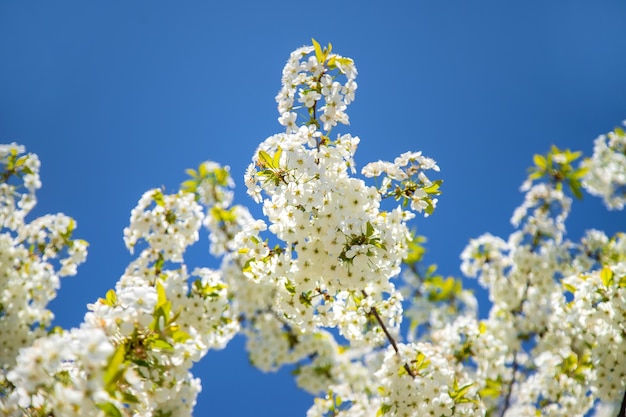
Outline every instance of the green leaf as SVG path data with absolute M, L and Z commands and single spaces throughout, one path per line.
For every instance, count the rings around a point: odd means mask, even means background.
M 316 58 L 318 62 L 319 63 L 323 64 L 325 61 L 325 57 L 322 51 L 322 49 L 320 45 L 316 40 L 312 38 L 312 43 L 314 47 Z
M 473 384 L 473 383 L 468 384 L 460 388 L 457 387 L 457 382 L 455 379 L 455 389 L 453 392 L 449 393 L 450 397 L 455 400 L 458 404 L 459 400 L 463 399 Z
M 336 61 L 337 63 L 337 55 L 334 55 L 330 56 L 326 64 L 328 68 L 332 70 L 333 69 L 337 68 Z
M 614 282 L 613 278 L 614 274 L 613 272 L 607 264 L 600 272 L 600 277 L 603 283 L 606 287 L 610 287 L 613 283 Z
M 251 265 L 254 261 L 254 259 L 250 258 L 245 263 L 242 269 L 242 272 L 251 272 L 252 268 L 251 269 Z
M 563 283 L 563 288 L 564 286 L 565 290 L 571 292 L 573 294 L 575 294 L 577 289 L 573 285 L 565 283 Z
M 432 215 L 434 212 L 435 207 L 433 206 L 432 201 L 431 199 L 429 199 L 425 200 L 428 206 L 425 208 L 425 212 L 429 215 Z
M 374 234 L 375 230 L 372 224 L 368 221 L 366 224 L 366 235 L 367 237 L 371 237 Z
M 15 163 L 15 167 L 18 168 L 24 164 L 29 158 L 29 156 L 27 155 L 25 155 L 21 157 L 17 159 L 17 160 Z
M 183 343 L 192 337 L 186 332 L 182 330 L 177 330 L 173 332 L 172 337 L 175 343 Z
M 192 192 L 192 193 L 196 191 L 197 190 L 198 182 L 195 180 L 185 180 L 181 185 L 181 187 L 183 191 Z
M 570 182 L 570 189 L 572 193 L 576 198 L 580 200 L 583 199 L 583 195 L 581 189 L 581 188 L 578 182 L 574 183 L 575 182 Z
M 161 281 L 157 281 L 156 283 L 157 297 L 157 307 L 164 306 L 167 302 L 167 297 L 165 289 Z
M 377 412 L 377 417 L 379 417 L 383 415 L 388 413 L 391 410 L 392 406 L 393 405 L 387 404 L 382 404 L 380 408 Z
M 165 340 L 161 339 L 152 339 L 150 343 L 150 348 L 152 348 L 158 351 L 158 350 L 163 351 L 173 351 L 173 347 L 170 343 Z
M 109 402 L 105 402 L 107 403 L 99 403 L 95 405 L 99 408 L 99 409 L 105 413 L 105 416 L 110 417 L 122 417 L 122 415 L 118 408 L 113 404 Z
M 155 260 L 154 268 L 159 274 L 164 265 L 165 261 L 163 256 L 160 252 L 156 261 Z
M 569 178 L 576 180 L 583 178 L 589 171 L 589 167 L 583 167 L 576 170 L 571 174 L 570 173 Z
M 422 352 L 418 352 L 414 360 L 411 361 L 412 365 L 411 366 L 412 369 L 416 370 L 418 375 L 419 375 L 420 371 L 421 371 L 425 369 L 429 366 L 430 362 Z M 402 371 L 405 368 L 401 368 Z
M 199 165 L 198 171 L 199 175 L 201 178 L 205 178 L 209 176 L 209 172 L 206 164 L 203 163 Z
M 104 385 L 109 393 L 113 389 L 114 385 L 121 376 L 124 370 L 123 365 L 125 357 L 126 349 L 124 344 L 120 344 L 109 360 L 109 362 L 103 376 Z
M 565 152 L 566 158 L 567 163 L 570 163 L 574 161 L 579 158 L 582 154 L 582 152 L 581 151 L 571 152 L 568 148 Z
M 273 166 L 277 168 L 280 167 L 280 161 L 282 153 L 282 151 L 281 147 L 278 147 L 276 152 L 273 158 Z
M 308 291 L 307 293 L 303 293 L 299 296 L 299 300 L 301 304 L 305 306 L 310 307 L 312 306 L 310 294 Z
M 487 326 L 484 320 L 481 320 L 479 323 L 479 334 L 485 334 L 487 330 Z
M 260 149 L 259 154 L 259 163 L 262 167 L 271 168 L 278 168 L 278 167 L 274 165 L 274 161 L 272 157 L 266 152 Z
M 333 66 L 335 66 L 339 68 L 342 73 L 344 73 L 343 69 L 340 67 L 345 67 L 351 65 L 353 62 L 353 60 L 349 58 L 333 56 L 331 59 L 332 59 Z
M 153 316 L 154 318 L 150 328 L 153 330 L 159 331 L 162 323 L 166 328 L 170 320 L 171 306 L 171 302 L 167 300 L 165 290 L 161 282 L 157 281 L 156 285 L 157 293 L 157 303 L 154 310 Z M 163 317 L 163 322 L 160 321 L 160 317 Z
M 109 289 L 106 294 L 105 299 L 100 298 L 99 301 L 104 304 L 108 306 L 114 306 L 117 302 L 116 292 L 112 289 Z
M 426 238 L 422 236 L 416 235 L 413 231 L 411 234 L 412 236 L 411 240 L 408 246 L 408 254 L 403 262 L 409 265 L 412 265 L 416 263 L 421 261 L 426 251 L 426 250 L 422 243 L 426 242 Z
M 295 287 L 293 283 L 289 280 L 287 280 L 284 285 L 285 288 L 290 295 L 295 295 Z
M 143 359 L 131 358 L 130 361 L 131 362 L 136 365 L 140 367 L 144 367 L 147 368 L 151 366 L 149 362 Z
M 501 381 L 491 379 L 487 379 L 485 387 L 479 390 L 479 395 L 482 397 L 495 398 L 499 397 L 502 389 L 502 385 Z
M 49 330 L 47 334 L 49 335 L 56 334 L 62 334 L 66 331 L 60 326 L 54 326 Z M 0 305 L 0 312 L 1 314 L 3 310 Z
M 236 219 L 235 211 L 236 207 L 232 207 L 231 209 L 225 209 L 218 206 L 213 206 L 210 211 L 210 213 L 214 220 L 219 222 L 230 223 L 235 221 Z
M 533 157 L 533 162 L 534 160 L 535 165 L 543 170 L 545 170 L 547 166 L 546 158 L 543 156 L 539 154 L 535 154 Z
M 428 187 L 423 188 L 423 189 L 427 194 L 432 195 L 439 195 L 442 193 L 439 189 L 441 185 L 443 182 L 443 180 L 436 180 L 431 183 Z
M 228 184 L 228 179 L 230 176 L 228 169 L 224 168 L 220 168 L 215 171 L 216 180 L 219 186 L 227 186 Z
M 161 191 L 159 190 L 155 190 L 152 195 L 153 200 L 157 205 L 162 207 L 165 205 L 164 201 L 164 197 Z
M 123 391 L 122 394 L 123 401 L 128 404 L 135 404 L 139 403 L 139 399 L 128 391 Z

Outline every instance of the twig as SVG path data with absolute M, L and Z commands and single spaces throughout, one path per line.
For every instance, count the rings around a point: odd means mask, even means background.
M 379 324 L 393 348 L 396 354 L 401 358 L 401 356 L 398 348 L 397 343 L 386 327 L 377 310 L 376 307 L 372 307 L 370 312 L 375 318 L 378 324 Z M 411 377 L 415 378 L 416 376 L 411 369 L 405 361 L 404 368 Z M 366 298 L 367 294 L 365 291 L 361 291 Z
M 513 372 L 511 380 L 509 384 L 502 411 L 499 417 L 504 417 L 505 414 L 510 405 L 510 401 L 514 384 L 516 379 L 516 375 L 519 365 L 517 361 L 517 351 L 514 355 L 514 359 L 513 363 L 512 372 Z

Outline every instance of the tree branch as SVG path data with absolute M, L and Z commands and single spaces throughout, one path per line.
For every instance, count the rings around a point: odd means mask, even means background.
M 519 365 L 517 361 L 517 351 L 514 355 L 514 358 L 512 370 L 513 374 L 510 383 L 508 384 L 508 388 L 504 403 L 500 417 L 504 417 L 504 416 L 510 405 L 510 401 L 512 393 L 513 385 L 516 379 L 516 375 Z
M 376 308 L 377 307 L 372 307 L 369 313 L 374 316 L 377 322 L 382 329 L 386 336 L 389 342 L 392 346 L 396 354 L 402 359 L 398 348 L 397 343 L 394 338 L 389 332 L 385 325 Z M 411 369 L 405 361 L 404 368 L 411 377 L 415 378 L 416 376 Z M 361 291 L 366 298 L 367 294 L 365 291 Z

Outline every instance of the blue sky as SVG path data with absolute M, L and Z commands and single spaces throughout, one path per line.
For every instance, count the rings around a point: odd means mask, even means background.
M 351 124 L 345 131 L 362 138 L 356 160 L 360 167 L 371 160 L 390 159 L 407 150 L 421 150 L 438 161 L 444 183 L 437 212 L 429 219 L 417 219 L 417 231 L 429 238 L 429 258 L 443 273 L 458 275 L 459 254 L 469 239 L 486 232 L 507 236 L 512 230 L 508 219 L 523 197 L 518 190 L 534 153 L 545 153 L 551 144 L 591 153 L 593 138 L 619 125 L 626 116 L 626 2 L 620 0 L 572 1 L 349 1 L 286 2 L 270 1 L 102 2 L 5 0 L 0 5 L 0 141 L 21 143 L 41 157 L 43 184 L 36 213 L 63 212 L 78 220 L 77 236 L 90 241 L 89 258 L 76 277 L 63 280 L 59 296 L 52 305 L 61 326 L 79 325 L 86 307 L 112 287 L 131 258 L 122 244 L 122 231 L 137 200 L 146 189 L 163 186 L 172 191 L 185 179 L 184 170 L 208 159 L 230 165 L 237 185 L 237 203 L 254 204 L 244 193 L 242 174 L 259 142 L 280 130 L 274 97 L 280 87 L 280 72 L 290 52 L 314 38 L 323 44 L 332 41 L 335 52 L 354 58 L 359 72 L 356 100 L 349 108 Z M 288 372 L 267 376 L 249 367 L 241 339 L 237 339 L 223 352 L 211 352 L 194 371 L 204 381 L 196 415 L 303 415 L 312 399 L 296 390 Z M 568 226 L 573 239 L 590 226 L 610 231 L 625 230 L 625 213 L 608 213 L 598 199 L 588 197 L 575 205 Z M 206 236 L 191 253 L 190 264 L 209 264 Z

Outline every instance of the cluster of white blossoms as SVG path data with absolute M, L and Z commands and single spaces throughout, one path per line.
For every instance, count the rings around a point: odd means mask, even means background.
M 485 411 L 477 396 L 477 391 L 471 380 L 459 381 L 452 362 L 432 345 L 425 343 L 414 343 L 410 345 L 398 345 L 399 353 L 389 348 L 380 369 L 376 374 L 382 383 L 379 389 L 381 393 L 383 403 L 381 410 L 385 413 L 396 416 L 474 416 L 483 415 Z
M 621 262 L 610 266 L 606 264 L 602 269 L 570 276 L 564 279 L 564 285 L 573 292 L 574 299 L 565 307 L 570 325 L 580 333 L 575 334 L 580 345 L 590 348 L 586 359 L 587 373 L 598 398 L 608 402 L 616 402 L 623 396 L 626 377 L 626 321 L 626 255 L 626 239 L 621 235 L 613 244 L 620 246 Z
M 622 233 L 610 239 L 599 231 L 590 231 L 577 243 L 565 239 L 565 221 L 571 207 L 571 199 L 565 195 L 563 183 L 567 183 L 575 195 L 581 181 L 584 188 L 601 160 L 619 159 L 623 148 L 613 147 L 613 156 L 596 152 L 591 159 L 583 162 L 579 171 L 569 165 L 579 156 L 568 151 L 560 152 L 555 147 L 547 157 L 535 156 L 538 167 L 533 171 L 547 174 L 548 182 L 532 185 L 532 180 L 543 177 L 533 173 L 523 189 L 527 191 L 524 203 L 516 209 L 511 222 L 519 229 L 506 240 L 486 234 L 472 241 L 462 254 L 462 270 L 467 277 L 478 277 L 481 284 L 488 289 L 492 304 L 489 317 L 477 323 L 478 331 L 470 335 L 465 342 L 465 347 L 476 366 L 477 381 L 481 381 L 483 400 L 491 410 L 505 410 L 507 416 L 535 414 L 557 416 L 586 415 L 598 399 L 609 403 L 620 401 L 626 389 L 626 342 L 626 248 Z
M 395 158 L 393 163 L 386 161 L 378 161 L 367 164 L 362 170 L 363 175 L 370 178 L 383 176 L 379 189 L 380 196 L 387 197 L 392 197 L 398 200 L 408 201 L 412 210 L 419 213 L 425 212 L 425 217 L 433 213 L 438 200 L 430 196 L 439 194 L 439 187 L 442 182 L 441 180 L 431 181 L 426 174 L 427 170 L 439 171 L 439 167 L 433 159 L 423 156 L 421 152 L 406 152 Z
M 408 206 L 415 212 L 431 215 L 436 207 L 441 180 L 430 180 L 426 172 L 439 170 L 434 160 L 416 152 L 405 152 L 392 162 L 378 161 L 363 168 L 363 176 L 376 178 L 379 186 L 369 186 L 362 180 L 351 176 L 355 173 L 354 154 L 360 139 L 345 133 L 332 140 L 327 131 L 338 122 L 348 122 L 343 112 L 353 97 L 347 93 L 356 73 L 351 60 L 330 54 L 330 48 L 323 50 L 317 44 L 293 52 L 283 72 L 283 87 L 277 98 L 282 124 L 287 125 L 287 132 L 269 137 L 259 146 L 245 175 L 248 193 L 261 204 L 268 223 L 250 219 L 235 236 L 236 258 L 243 271 L 235 286 L 234 299 L 242 306 L 241 294 L 255 294 L 257 301 L 247 300 L 255 309 L 246 309 L 248 345 L 252 362 L 261 369 L 272 370 L 289 363 L 298 363 L 297 384 L 312 393 L 321 393 L 307 416 L 419 415 L 426 408 L 410 409 L 418 402 L 442 415 L 481 415 L 483 411 L 467 374 L 449 367 L 447 385 L 441 385 L 437 367 L 422 379 L 418 369 L 404 372 L 407 381 L 398 378 L 398 373 L 413 367 L 413 354 L 420 350 L 425 366 L 446 361 L 436 350 L 411 344 L 396 346 L 403 310 L 403 298 L 392 280 L 398 276 L 412 240 L 406 223 L 416 215 L 401 208 Z M 292 109 L 296 93 L 307 110 L 307 117 L 299 124 Z M 341 346 L 321 328 L 335 328 L 349 344 Z M 381 201 L 388 198 L 401 203 L 388 211 L 381 208 Z M 332 105 L 342 113 L 328 113 L 329 92 L 339 98 Z M 406 394 L 415 398 L 407 401 L 401 399 Z M 339 80 L 342 75 L 348 79 L 343 85 Z M 409 391 L 399 390 L 400 385 L 409 387 Z M 295 90 L 304 83 L 307 87 Z
M 313 41 L 313 46 L 304 46 L 292 52 L 289 59 L 282 72 L 282 87 L 276 98 L 279 114 L 279 122 L 286 127 L 288 133 L 295 133 L 302 124 L 314 124 L 318 128 L 322 127 L 327 133 L 339 123 L 348 124 L 350 119 L 345 111 L 347 107 L 354 99 L 355 92 L 358 86 L 355 80 L 357 71 L 352 60 L 335 54 L 331 54 L 331 46 L 323 50 L 317 42 Z M 339 74 L 345 76 L 346 80 L 342 83 L 336 78 Z M 306 118 L 304 122 L 298 120 L 298 116 Z
M 104 384 L 107 364 L 115 349 L 102 330 L 84 327 L 36 339 L 32 345 L 21 350 L 15 367 L 7 373 L 6 378 L 15 389 L 5 397 L 0 409 L 5 416 L 42 415 L 76 416 L 85 415 L 97 415 L 97 404 L 106 404 L 110 397 Z
M 107 345 L 89 345 L 77 335 L 54 335 L 47 339 L 37 339 L 45 335 L 54 316 L 47 306 L 55 297 L 60 285 L 60 277 L 74 275 L 78 265 L 86 259 L 86 241 L 71 239 L 76 224 L 74 220 L 62 214 L 46 215 L 27 222 L 26 217 L 36 203 L 35 191 L 41 187 L 39 175 L 40 162 L 36 154 L 24 154 L 25 148 L 14 143 L 0 146 L 0 174 L 2 181 L 0 185 L 0 391 L 0 412 L 4 415 L 24 415 L 20 410 L 27 409 L 32 400 L 40 408 L 47 402 L 39 386 L 48 383 L 55 389 L 55 401 L 66 408 L 72 400 L 83 401 L 75 396 L 76 390 L 71 385 L 88 386 L 91 378 L 98 378 L 99 374 L 79 375 L 70 382 L 69 368 L 59 360 L 62 350 L 72 356 L 75 362 L 83 360 L 90 363 L 108 359 Z M 51 380 L 56 372 L 61 372 L 69 382 L 62 386 Z
M 319 128 L 323 123 L 326 132 L 338 121 L 348 121 L 343 112 L 353 97 L 355 69 L 351 60 L 330 53 L 330 48 L 323 50 L 317 45 L 301 48 L 292 54 L 283 72 L 283 87 L 277 98 L 282 120 L 291 108 L 297 86 L 305 84 L 297 93 L 308 109 L 310 118 L 299 125 L 295 121 L 288 126 L 287 132 L 269 137 L 259 147 L 245 176 L 249 194 L 263 205 L 263 211 L 269 223 L 267 230 L 274 235 L 276 246 L 272 248 L 261 235 L 266 226 L 262 224 L 244 230 L 236 237 L 239 249 L 245 259 L 244 273 L 251 281 L 272 283 L 273 311 L 293 327 L 311 330 L 320 327 L 337 327 L 342 335 L 352 341 L 382 342 L 386 337 L 380 326 L 371 326 L 373 309 L 396 332 L 401 320 L 401 299 L 390 279 L 399 273 L 402 260 L 406 255 L 409 234 L 405 223 L 415 215 L 400 208 L 384 211 L 380 209 L 381 198 L 388 197 L 378 189 L 351 175 L 354 171 L 354 155 L 360 138 L 345 134 L 332 139 Z M 416 175 L 437 165 L 429 159 L 417 154 L 406 154 L 402 165 Z M 318 99 L 309 101 L 304 98 L 314 95 Z M 341 76 L 348 79 L 343 85 L 340 81 Z
M 356 140 L 345 135 L 339 137 L 337 141 L 311 148 L 307 146 L 307 127 L 296 133 L 277 135 L 263 143 L 247 173 L 247 181 L 253 191 L 259 187 L 264 195 L 263 210 L 270 224 L 268 230 L 282 242 L 277 249 L 258 249 L 258 242 L 264 242 L 257 227 L 247 231 L 251 235 L 238 237 L 249 250 L 245 273 L 255 281 L 270 280 L 275 284 L 280 311 L 292 324 L 312 328 L 319 326 L 339 326 L 344 336 L 354 340 L 362 338 L 368 310 L 377 304 L 381 311 L 398 321 L 396 314 L 398 308 L 389 303 L 382 303 L 382 293 L 393 294 L 395 290 L 389 279 L 399 273 L 401 261 L 406 253 L 408 234 L 405 222 L 413 216 L 399 208 L 388 212 L 379 210 L 380 196 L 376 189 L 349 175 L 348 168 Z
M 115 363 L 115 358 L 107 365 L 119 368 L 116 375 L 110 383 L 124 390 L 124 397 L 113 397 L 111 404 L 131 415 L 190 415 L 201 385 L 189 372 L 194 362 L 199 360 L 211 349 L 223 348 L 240 328 L 230 307 L 227 288 L 221 271 L 197 267 L 190 276 L 183 261 L 183 255 L 187 247 L 197 241 L 199 230 L 205 219 L 205 211 L 195 200 L 208 195 L 222 195 L 219 190 L 209 191 L 211 181 L 199 180 L 200 193 L 182 192 L 166 196 L 159 190 L 152 190 L 144 194 L 131 215 L 131 224 L 125 231 L 125 240 L 131 251 L 141 241 L 147 244 L 136 260 L 132 262 L 116 285 L 115 291 L 110 291 L 106 298 L 90 306 L 91 310 L 84 319 L 86 324 L 104 330 L 116 347 L 116 352 L 123 351 L 121 363 Z M 213 174 L 222 168 L 211 166 Z
M 85 260 L 87 243 L 83 241 L 72 239 L 72 233 L 76 225 L 74 220 L 62 214 L 46 215 L 28 222 L 24 219 L 36 204 L 36 190 L 41 187 L 39 175 L 40 162 L 36 154 L 26 154 L 23 146 L 14 143 L 0 146 L 0 228 L 0 386 L 5 383 L 6 371 L 15 364 L 19 349 L 32 344 L 35 338 L 44 335 L 53 318 L 53 313 L 46 308 L 50 301 L 55 298 L 60 285 L 60 277 L 76 274 L 76 266 Z
M 589 193 L 602 197 L 607 207 L 611 209 L 623 209 L 626 202 L 626 132 L 621 128 L 617 128 L 605 135 L 601 135 L 594 141 L 594 156 L 585 162 L 585 167 L 590 170 L 584 179 L 584 184 Z M 626 120 L 622 123 L 626 126 Z
M 222 349 L 239 330 L 238 321 L 231 311 L 227 288 L 220 271 L 197 267 L 190 276 L 182 259 L 186 248 L 198 240 L 198 232 L 206 217 L 203 208 L 195 199 L 214 205 L 216 199 L 228 200 L 228 194 L 205 178 L 198 181 L 197 193 L 185 192 L 169 195 L 155 189 L 145 193 L 131 214 L 131 223 L 124 233 L 126 243 L 130 251 L 142 247 L 138 256 L 128 267 L 112 291 L 91 305 L 80 328 L 45 336 L 45 328 L 49 323 L 49 316 L 36 321 L 39 339 L 26 341 L 30 346 L 19 351 L 5 343 L 15 365 L 13 369 L 5 368 L 2 408 L 4 415 L 30 415 L 89 416 L 104 415 L 187 416 L 191 414 L 201 384 L 189 371 L 193 363 L 201 359 L 209 349 Z M 67 221 L 61 232 L 54 234 L 53 223 L 47 215 L 18 235 L 41 253 L 43 259 L 54 255 L 62 245 L 70 243 Z M 23 273 L 21 288 L 31 295 L 31 300 L 16 299 L 24 315 L 38 307 L 45 294 L 37 294 L 58 281 L 50 278 L 43 284 L 33 281 L 38 277 L 36 264 Z M 210 165 L 202 174 L 220 176 L 221 167 Z M 78 245 L 72 242 L 67 259 L 76 259 L 72 249 Z M 32 320 L 21 327 L 27 331 L 34 325 Z M 12 311 L 8 309 L 3 317 L 12 318 Z M 12 256 L 19 260 L 14 243 Z M 31 282 L 40 287 L 28 290 Z M 71 264 L 67 261 L 62 268 L 68 269 Z M 4 324 L 2 332 L 12 330 Z M 13 290 L 14 297 L 23 291 Z M 48 266 L 49 275 L 55 272 Z
M 417 152 L 405 152 L 392 162 L 378 161 L 366 165 L 360 173 L 376 185 L 357 177 L 354 156 L 360 139 L 349 134 L 329 134 L 336 125 L 348 123 L 347 107 L 354 99 L 357 71 L 352 61 L 314 43 L 293 51 L 284 69 L 277 103 L 284 131 L 261 142 L 244 176 L 249 196 L 262 205 L 265 220 L 255 219 L 245 206 L 233 205 L 233 183 L 228 168 L 212 162 L 202 162 L 176 194 L 157 189 L 146 191 L 133 211 L 123 239 L 135 257 L 113 288 L 91 305 L 80 328 L 49 330 L 52 314 L 46 307 L 59 287 L 59 277 L 73 274 L 86 255 L 86 242 L 70 238 L 76 222 L 62 214 L 24 221 L 36 201 L 34 193 L 40 187 L 38 158 L 16 144 L 0 145 L 0 359 L 0 414 L 8 416 L 121 416 L 164 417 L 190 416 L 202 385 L 189 369 L 211 349 L 222 349 L 238 333 L 245 335 L 251 363 L 266 372 L 291 364 L 297 385 L 316 397 L 306 417 L 457 416 L 585 416 L 595 408 L 598 417 L 626 402 L 626 236 L 621 232 L 612 237 L 590 229 L 578 243 L 567 239 L 565 223 L 573 203 L 567 191 L 580 198 L 582 188 L 603 197 L 610 208 L 624 207 L 626 139 L 620 128 L 596 140 L 594 155 L 575 169 L 580 153 L 553 147 L 546 156 L 535 155 L 535 166 L 522 188 L 526 198 L 510 219 L 517 230 L 505 239 L 488 234 L 472 239 L 461 255 L 461 271 L 487 289 L 491 303 L 488 317 L 479 319 L 476 297 L 456 278 L 437 275 L 435 266 L 424 267 L 424 239 L 409 231 L 408 223 L 418 212 L 428 217 L 436 209 L 441 181 L 428 177 L 439 169 L 435 161 Z M 209 233 L 209 252 L 221 262 L 218 269 L 186 266 L 185 251 L 198 240 L 203 225 Z

